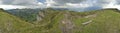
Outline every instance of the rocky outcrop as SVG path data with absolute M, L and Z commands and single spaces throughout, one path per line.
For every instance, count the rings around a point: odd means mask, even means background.
M 38 12 L 40 13 L 37 15 L 37 21 L 41 21 L 45 16 L 46 15 L 42 12 Z

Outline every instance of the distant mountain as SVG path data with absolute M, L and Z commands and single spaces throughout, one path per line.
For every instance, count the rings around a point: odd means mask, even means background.
M 37 16 L 38 12 L 42 10 L 39 9 L 13 9 L 9 10 L 6 10 L 6 12 L 7 12 L 14 15 L 23 19 L 27 21 L 35 21 Z
M 29 22 L 32 22 L 37 20 L 38 14 L 38 13 L 43 11 L 46 10 L 56 10 L 60 11 L 64 10 L 63 11 L 68 9 L 63 8 L 65 9 L 61 8 L 53 8 L 41 9 L 29 9 L 25 8 L 27 9 L 16 9 L 6 10 L 6 12 L 7 12 L 21 18 Z
M 52 9 L 48 8 L 50 9 L 44 9 L 38 12 L 36 21 L 32 22 L 34 23 L 26 22 L 25 23 L 24 19 L 20 19 L 19 16 L 13 15 L 12 14 L 5 11 L 1 9 L 0 10 L 1 10 L 0 13 L 0 32 L 5 33 L 9 33 L 7 32 L 12 33 L 120 33 L 120 14 L 119 10 L 115 9 L 108 9 L 94 10 L 92 11 L 78 12 L 66 10 L 56 10 Z

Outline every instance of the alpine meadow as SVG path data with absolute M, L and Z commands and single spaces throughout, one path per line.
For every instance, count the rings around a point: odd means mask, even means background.
M 118 0 L 0 0 L 0 33 L 120 33 L 120 1 Z

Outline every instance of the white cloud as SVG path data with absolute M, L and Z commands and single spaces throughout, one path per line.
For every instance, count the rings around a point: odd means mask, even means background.
M 1 4 L 0 7 L 0 8 L 7 9 L 13 9 L 20 8 L 18 9 L 27 8 L 42 8 L 47 7 L 45 5 L 40 2 L 38 3 L 36 4 L 38 5 L 31 5 L 27 6 L 17 5 L 5 5 Z
M 67 3 L 66 5 L 70 7 L 80 8 L 81 7 L 82 8 L 91 6 L 88 4 L 81 4 L 83 3 L 77 4 Z
M 116 8 L 120 10 L 120 5 L 112 5 L 114 6 L 109 6 L 103 8 Z
M 22 8 L 42 8 L 46 6 L 42 3 L 40 2 L 39 2 L 36 0 L 0 0 L 0 8 L 9 9 Z
M 12 5 L 37 5 L 38 1 L 36 0 L 1 0 L 3 4 Z
M 120 10 L 120 4 L 117 4 L 117 1 L 114 0 L 112 1 L 108 4 L 103 6 L 103 8 L 116 8 Z
M 22 6 L 10 5 L 0 5 L 0 8 L 7 9 L 11 9 L 22 8 L 27 8 L 29 7 Z
M 45 4 L 46 2 L 46 7 L 50 7 L 55 6 L 53 5 L 57 3 L 56 2 L 52 0 L 46 0 Z
M 120 5 L 115 3 L 117 2 L 115 1 L 108 4 L 109 5 L 102 7 L 105 8 L 116 8 L 120 10 Z
M 118 4 L 116 3 L 120 3 L 119 0 L 45 0 L 47 1 L 43 3 L 36 1 L 38 0 L 0 0 L 0 5 L 4 7 L 0 7 L 0 8 L 7 8 L 9 6 L 9 7 L 14 8 L 21 8 L 21 5 L 23 9 L 23 7 L 34 8 L 44 8 L 48 7 L 59 8 L 69 8 L 67 9 L 72 8 L 77 8 L 81 10 L 82 9 L 83 10 L 90 9 L 94 9 L 107 8 L 120 8 Z M 7 7 L 5 7 L 5 6 L 6 6 Z M 16 7 L 13 7 L 14 6 Z M 8 5 L 8 6 L 7 6 L 7 5 Z
M 101 1 L 108 2 L 112 2 L 117 0 L 103 0 Z
M 113 5 L 115 4 L 118 2 L 117 0 L 46 0 L 45 4 L 43 5 L 47 7 L 53 7 L 53 8 L 68 8 L 68 9 L 77 9 L 77 10 L 94 10 L 94 9 L 102 9 L 103 8 L 113 7 L 113 8 L 117 6 L 111 6 L 109 5 L 110 3 L 115 2 Z M 117 2 L 114 1 L 117 1 Z M 118 7 L 118 6 L 117 7 Z

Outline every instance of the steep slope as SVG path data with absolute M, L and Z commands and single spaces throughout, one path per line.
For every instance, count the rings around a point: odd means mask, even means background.
M 18 18 L 5 12 L 3 11 L 5 10 L 0 9 L 0 33 L 18 33 L 22 32 L 27 29 L 32 27 L 33 25 L 22 20 L 21 20 Z
M 40 21 L 39 22 L 35 22 L 36 25 L 44 27 L 42 31 L 40 32 L 45 33 L 120 33 L 120 15 L 119 10 L 115 9 L 109 9 L 97 10 L 93 11 L 81 12 L 76 12 L 65 10 L 67 11 L 63 10 L 65 11 L 52 10 L 48 9 L 49 10 L 44 10 L 44 12 L 39 14 Z
M 7 12 L 20 18 L 28 22 L 31 22 L 36 21 L 36 17 L 38 13 L 40 10 L 41 9 L 12 9 L 10 10 L 6 10 L 6 12 Z
M 120 13 L 119 12 L 120 11 L 116 10 L 107 9 L 105 10 L 98 10 L 100 11 L 95 13 L 97 14 L 92 16 L 97 16 L 93 18 L 94 17 L 83 18 L 79 18 L 75 19 L 75 22 L 78 26 L 78 28 L 81 28 L 79 32 L 80 33 L 120 33 Z M 118 11 L 117 13 L 116 11 L 117 11 Z M 87 24 L 87 22 L 88 22 L 88 23 Z

